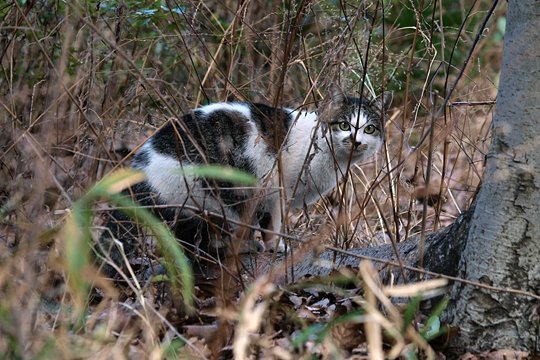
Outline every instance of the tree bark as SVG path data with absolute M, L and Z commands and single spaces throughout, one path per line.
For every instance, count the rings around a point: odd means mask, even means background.
M 397 263 L 397 255 L 392 245 L 387 244 L 378 246 L 365 248 L 356 248 L 341 252 L 329 250 L 318 253 L 311 251 L 304 252 L 300 249 L 295 251 L 292 256 L 279 255 L 275 262 L 271 262 L 272 254 L 258 254 L 256 261 L 247 254 L 243 259 L 243 263 L 257 275 L 271 273 L 273 281 L 279 284 L 291 283 L 308 276 L 315 277 L 324 277 L 332 274 L 335 269 L 348 268 L 357 269 L 361 260 L 365 258 L 377 259 L 374 265 L 380 271 L 380 275 L 383 280 L 392 278 L 393 283 L 407 283 L 419 280 L 420 273 L 393 265 L 389 265 L 388 262 Z M 458 270 L 457 266 L 466 243 L 474 206 L 473 204 L 469 210 L 461 214 L 452 225 L 426 237 L 424 248 L 425 257 L 420 265 L 420 237 L 413 238 L 407 241 L 396 244 L 397 251 L 403 265 L 407 267 L 421 267 L 427 271 L 450 276 L 457 276 Z
M 493 127 L 492 144 L 488 155 L 482 188 L 479 192 L 466 244 L 459 266 L 459 277 L 499 287 L 508 287 L 540 294 L 540 96 L 540 0 L 508 1 L 507 27 L 504 41 L 503 60 Z M 460 334 L 451 344 L 454 353 L 495 349 L 512 349 L 539 352 L 539 326 L 540 322 L 538 301 L 530 298 L 468 286 L 461 283 L 454 283 L 451 293 L 452 302 L 446 313 L 447 320 L 459 326 Z

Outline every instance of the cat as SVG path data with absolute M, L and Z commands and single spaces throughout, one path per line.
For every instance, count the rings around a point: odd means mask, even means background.
M 347 97 L 337 85 L 333 85 L 317 112 L 312 112 L 285 108 L 280 109 L 261 104 L 241 102 L 223 102 L 202 106 L 163 126 L 137 151 L 132 161 L 132 167 L 146 173 L 146 181 L 132 187 L 131 192 L 142 205 L 153 206 L 157 204 L 170 206 L 156 210 L 158 214 L 171 223 L 176 236 L 195 251 L 222 249 L 230 242 L 247 240 L 237 239 L 241 223 L 263 227 L 263 244 L 250 238 L 242 248 L 262 250 L 277 246 L 278 252 L 284 249 L 276 234 L 282 231 L 282 210 L 288 208 L 300 208 L 314 203 L 336 186 L 352 164 L 364 161 L 377 152 L 383 143 L 384 132 L 383 115 L 389 108 L 392 100 L 392 92 L 386 92 L 375 98 Z M 258 187 L 244 187 L 220 181 L 182 174 L 184 167 L 203 164 L 217 164 L 235 168 L 253 175 L 258 181 Z M 134 226 L 109 223 L 109 236 L 114 236 L 125 242 L 126 233 L 133 235 Z M 127 242 L 125 252 L 133 251 L 137 245 Z M 121 220 L 128 220 L 116 211 L 114 217 Z M 253 232 L 247 232 L 247 237 L 253 237 Z M 278 167 L 278 156 L 282 158 Z

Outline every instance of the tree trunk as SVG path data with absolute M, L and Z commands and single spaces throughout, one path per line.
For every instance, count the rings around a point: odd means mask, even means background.
M 479 192 L 466 245 L 459 266 L 459 277 L 499 287 L 509 287 L 540 294 L 540 32 L 540 0 L 516 0 L 508 2 L 507 26 L 504 42 L 503 58 L 491 148 L 488 155 L 482 187 Z M 447 319 L 458 326 L 461 333 L 452 343 L 452 349 L 457 353 L 495 349 L 517 349 L 539 353 L 539 304 L 537 300 L 511 294 L 492 291 L 455 283 L 450 294 L 453 301 L 447 311 Z

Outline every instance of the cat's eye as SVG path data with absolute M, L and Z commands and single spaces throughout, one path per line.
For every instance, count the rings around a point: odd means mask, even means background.
M 372 134 L 378 129 L 375 126 L 370 124 L 371 125 L 367 125 L 364 129 L 364 133 L 368 134 Z
M 350 129 L 350 124 L 348 122 L 344 121 L 343 121 L 341 122 L 340 122 L 338 126 L 341 131 L 349 131 Z

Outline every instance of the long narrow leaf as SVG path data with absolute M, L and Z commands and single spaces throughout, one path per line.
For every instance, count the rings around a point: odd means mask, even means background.
M 229 167 L 218 165 L 207 165 L 189 166 L 183 167 L 182 171 L 184 175 L 194 175 L 192 176 L 211 178 L 217 180 L 227 181 L 233 183 L 247 185 L 252 185 L 252 186 L 257 184 L 257 179 L 252 175 L 243 171 Z

